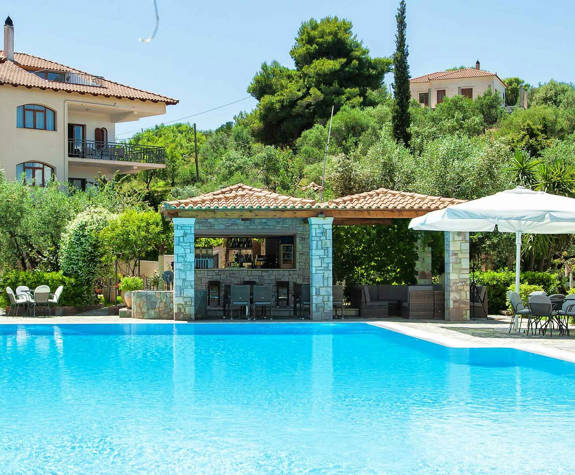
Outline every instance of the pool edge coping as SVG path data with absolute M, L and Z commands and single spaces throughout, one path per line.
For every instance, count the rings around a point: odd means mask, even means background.
M 441 329 L 449 331 L 450 335 L 429 332 L 421 328 L 415 328 L 404 325 L 400 322 L 391 322 L 377 321 L 377 322 L 365 321 L 366 324 L 381 328 L 449 348 L 457 348 L 461 349 L 480 348 L 486 349 L 495 348 L 513 349 L 573 363 L 575 363 L 575 352 L 556 348 L 549 348 L 535 342 L 517 342 L 513 343 L 507 342 L 475 341 L 466 341 L 457 333 L 449 328 L 441 327 Z M 472 335 L 464 335 L 468 338 L 475 339 L 479 338 Z

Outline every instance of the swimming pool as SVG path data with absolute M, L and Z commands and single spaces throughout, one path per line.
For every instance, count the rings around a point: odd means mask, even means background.
M 242 472 L 386 473 L 425 472 L 572 472 L 575 468 L 575 365 L 515 350 L 499 349 L 450 349 L 362 323 L 287 323 L 279 324 L 188 324 L 0 325 L 0 466 L 3 471 L 101 472 Z

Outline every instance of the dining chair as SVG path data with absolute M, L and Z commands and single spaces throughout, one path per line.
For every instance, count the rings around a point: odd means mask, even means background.
M 508 333 L 510 333 L 513 327 L 514 322 L 516 317 L 520 317 L 519 327 L 519 331 L 521 331 L 522 322 L 524 317 L 528 317 L 528 322 L 527 333 L 528 335 L 530 329 L 531 323 L 531 317 L 530 310 L 524 306 L 519 294 L 517 292 L 509 291 L 507 294 L 512 307 L 513 313 L 514 314 L 509 327 Z
M 264 285 L 253 285 L 253 304 L 254 308 L 253 315 L 255 319 L 258 307 L 262 309 L 262 317 L 266 319 L 266 315 L 271 318 L 272 309 L 273 301 L 273 290 L 272 286 Z M 270 308 L 269 309 L 269 315 L 267 315 L 266 309 Z
M 298 313 L 300 318 L 303 319 L 305 318 L 304 309 L 307 308 L 308 310 L 308 317 L 311 317 L 311 293 L 309 284 L 301 284 L 299 291 L 300 291 L 299 296 L 299 311 Z
M 7 287 L 6 292 L 8 295 L 10 305 L 10 309 L 7 315 L 10 316 L 10 311 L 12 314 L 12 316 L 16 316 L 18 313 L 18 309 L 22 307 L 26 307 L 28 303 L 28 298 L 24 295 L 15 295 L 13 290 L 9 287 Z
M 48 305 L 53 307 L 53 315 L 55 316 L 56 312 L 56 308 L 59 302 L 62 293 L 64 288 L 61 284 L 56 290 L 54 294 L 49 297 L 48 301 Z
M 17 296 L 19 295 L 26 294 L 30 294 L 30 290 L 28 286 L 18 286 L 15 291 Z
M 536 293 L 529 294 L 528 300 L 531 317 L 534 319 L 535 327 L 538 331 L 544 335 L 549 327 L 552 337 L 553 327 L 552 323 L 553 311 L 553 306 L 550 297 L 544 294 Z M 547 317 L 546 321 L 543 320 Z
M 50 290 L 49 286 L 45 285 L 41 285 L 36 287 L 34 291 L 32 302 L 33 308 L 33 312 L 34 318 L 36 315 L 36 310 L 38 306 L 44 306 L 48 308 L 49 306 Z
M 233 311 L 234 307 L 239 307 L 240 311 L 245 308 L 245 315 L 247 319 L 249 319 L 250 297 L 250 285 L 231 285 L 230 306 L 230 314 L 233 319 Z
M 575 318 L 575 294 L 570 294 L 565 297 L 561 309 L 556 312 L 556 313 L 562 332 L 569 336 L 569 322 L 570 318 Z
M 332 297 L 334 314 L 334 318 L 337 318 L 338 308 L 340 311 L 340 318 L 344 319 L 344 287 L 340 285 L 334 285 L 332 288 Z

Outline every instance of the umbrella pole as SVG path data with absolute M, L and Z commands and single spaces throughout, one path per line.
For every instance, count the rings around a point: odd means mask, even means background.
M 521 232 L 516 232 L 516 261 L 515 290 L 518 295 L 520 292 L 520 278 L 521 256 L 521 236 L 522 236 Z M 513 328 L 517 330 L 518 321 L 518 317 L 516 313 L 514 316 Z
M 519 294 L 520 286 L 520 276 L 521 256 L 521 244 L 522 244 L 521 240 L 522 232 L 516 232 L 516 264 L 515 287 L 515 291 Z

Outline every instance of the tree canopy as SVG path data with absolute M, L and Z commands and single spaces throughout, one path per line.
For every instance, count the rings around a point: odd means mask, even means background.
M 382 87 L 385 73 L 389 71 L 391 62 L 388 58 L 371 58 L 369 51 L 355 35 L 350 21 L 333 17 L 327 17 L 319 21 L 312 19 L 301 25 L 290 53 L 295 65 L 294 69 L 281 65 L 276 61 L 264 63 L 248 88 L 248 92 L 260 102 L 247 121 L 252 127 L 256 138 L 265 144 L 292 145 L 302 132 L 319 122 L 325 122 L 329 117 L 332 106 L 338 111 L 343 105 L 356 106 L 375 105 L 376 98 L 371 92 Z

